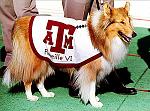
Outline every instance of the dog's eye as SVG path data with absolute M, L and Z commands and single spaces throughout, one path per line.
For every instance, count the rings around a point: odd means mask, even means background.
M 126 22 L 122 21 L 119 23 L 126 24 L 124 23 Z

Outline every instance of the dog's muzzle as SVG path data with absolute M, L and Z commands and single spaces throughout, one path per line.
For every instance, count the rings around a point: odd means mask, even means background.
M 121 38 L 124 42 L 129 43 L 133 37 L 134 38 L 134 37 L 138 35 L 133 31 L 132 36 L 132 37 L 129 37 L 122 32 L 120 31 L 118 31 L 119 36 L 121 36 Z

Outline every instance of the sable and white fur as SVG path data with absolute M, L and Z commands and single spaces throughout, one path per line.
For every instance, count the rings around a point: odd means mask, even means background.
M 126 3 L 125 7 L 117 8 L 112 8 L 105 2 L 103 12 L 98 11 L 91 14 L 89 18 L 87 23 L 89 32 L 93 46 L 102 52 L 103 56 L 83 66 L 78 69 L 74 68 L 70 69 L 60 69 L 67 72 L 71 74 L 70 75 L 74 74 L 75 76 L 74 81 L 75 79 L 75 87 L 79 87 L 79 93 L 84 103 L 90 102 L 91 105 L 95 107 L 102 107 L 103 105 L 99 100 L 99 99 L 95 94 L 96 86 L 96 82 L 99 81 L 105 77 L 105 75 L 109 74 L 115 66 L 123 60 L 129 50 L 127 48 L 131 39 L 135 33 L 130 22 L 130 17 L 128 16 L 129 4 L 130 3 Z M 54 97 L 54 93 L 45 91 L 47 90 L 44 87 L 44 81 L 47 76 L 54 74 L 54 67 L 49 65 L 47 61 L 42 60 L 35 55 L 30 46 L 29 39 L 29 33 L 28 33 L 30 17 L 23 17 L 16 21 L 14 28 L 13 35 L 13 50 L 12 59 L 6 71 L 4 76 L 3 83 L 10 85 L 14 81 L 24 81 L 25 91 L 28 100 L 33 101 L 39 100 L 37 96 L 32 95 L 31 88 L 32 83 L 33 79 L 37 84 L 37 87 L 43 97 Z M 127 38 L 121 37 L 122 33 Z M 89 49 L 84 49 L 87 50 Z

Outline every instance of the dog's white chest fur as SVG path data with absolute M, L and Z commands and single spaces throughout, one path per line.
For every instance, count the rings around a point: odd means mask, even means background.
M 116 37 L 112 40 L 111 49 L 112 47 L 111 52 L 109 56 L 111 61 L 106 60 L 104 57 L 102 57 L 100 58 L 102 63 L 102 67 L 101 65 L 102 71 L 98 73 L 100 74 L 98 75 L 101 75 L 101 78 L 99 78 L 97 79 L 102 79 L 102 76 L 103 77 L 111 72 L 114 67 L 122 61 L 120 60 L 123 60 L 126 55 L 128 51 L 127 48 L 123 42 L 119 37 Z
M 119 37 L 115 37 L 112 41 L 112 46 L 111 44 L 112 48 L 112 51 L 110 55 L 111 61 L 112 61 L 112 65 L 116 65 L 120 63 L 121 61 L 122 60 L 123 60 L 127 53 L 128 52 L 127 47 L 124 43 Z

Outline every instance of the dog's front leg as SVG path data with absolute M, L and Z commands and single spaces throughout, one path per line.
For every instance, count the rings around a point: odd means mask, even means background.
M 44 84 L 44 77 L 40 78 L 42 79 L 39 79 L 38 83 L 36 80 L 37 84 L 37 87 L 43 97 L 54 97 L 56 95 L 52 92 L 49 92 L 45 89 Z
M 79 95 L 81 95 L 81 98 L 85 104 L 89 101 L 92 106 L 99 108 L 100 108 L 104 105 L 99 101 L 99 99 L 96 95 L 95 97 L 96 88 L 96 84 L 97 70 L 91 62 L 90 64 L 88 64 L 80 68 L 80 69 L 76 74 L 76 79 L 75 77 L 76 83 L 77 85 L 78 83 L 79 89 Z
M 96 87 L 95 89 L 96 85 L 96 81 L 92 81 L 90 84 L 90 93 L 89 91 L 90 95 L 89 102 L 90 102 L 92 106 L 96 107 L 100 107 L 100 109 L 103 105 L 99 100 L 99 99 L 96 95 L 95 97 Z
M 39 97 L 32 95 L 31 87 L 32 83 L 33 82 L 24 82 L 25 90 L 25 95 L 26 93 L 27 100 L 32 101 L 36 101 L 40 98 Z

